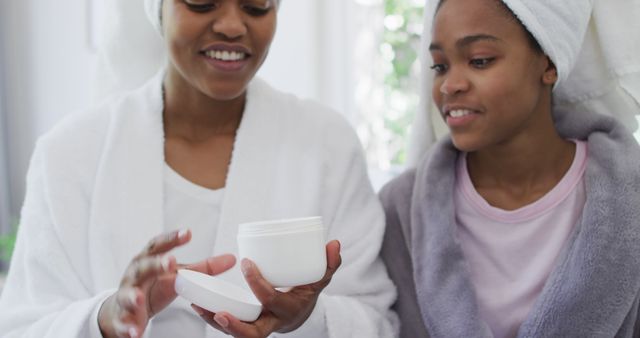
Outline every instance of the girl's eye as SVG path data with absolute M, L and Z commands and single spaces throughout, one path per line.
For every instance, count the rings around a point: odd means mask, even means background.
M 247 5 L 243 7 L 244 9 L 249 15 L 258 17 L 261 16 L 268 14 L 271 9 L 271 6 L 267 7 L 258 7 L 251 5 Z
M 429 68 L 433 69 L 437 75 L 443 74 L 446 70 L 447 69 L 446 65 L 442 64 L 435 64 Z
M 496 59 L 494 58 L 478 58 L 476 59 L 472 59 L 470 62 L 471 65 L 476 68 L 482 69 L 487 67 Z

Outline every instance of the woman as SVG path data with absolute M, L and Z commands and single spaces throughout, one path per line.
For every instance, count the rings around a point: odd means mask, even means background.
M 567 82 L 589 23 L 592 3 L 583 0 L 556 2 L 528 0 L 441 0 L 429 14 L 433 19 L 429 52 L 433 62 L 433 99 L 448 127 L 451 136 L 434 145 L 416 168 L 407 172 L 386 186 L 381 194 L 388 221 L 382 254 L 397 285 L 400 294 L 395 307 L 401 318 L 401 337 L 638 337 L 640 298 L 640 241 L 640 148 L 627 129 L 613 118 L 556 104 L 554 98 Z
M 278 2 L 271 0 L 146 0 L 152 18 L 164 37 L 169 58 L 166 68 L 141 88 L 112 100 L 87 113 L 70 117 L 38 141 L 28 176 L 28 188 L 14 260 L 0 304 L 0 334 L 4 337 L 213 337 L 229 334 L 239 337 L 264 337 L 281 332 L 292 337 L 316 337 L 389 336 L 393 334 L 392 316 L 387 313 L 395 291 L 378 256 L 383 233 L 383 213 L 367 180 L 363 156 L 355 134 L 341 117 L 320 106 L 274 90 L 253 76 L 265 60 L 275 31 Z M 241 222 L 306 216 L 323 215 L 328 237 L 340 240 L 327 244 L 328 269 L 319 283 L 297 287 L 286 293 L 272 289 L 249 260 L 242 262 L 242 273 L 231 254 L 236 253 L 236 227 Z M 243 323 L 226 313 L 213 314 L 177 299 L 173 287 L 177 267 L 185 267 L 214 275 L 236 284 L 247 283 L 265 307 L 256 323 Z

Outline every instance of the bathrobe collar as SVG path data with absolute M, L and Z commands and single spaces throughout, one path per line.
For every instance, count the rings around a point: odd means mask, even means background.
M 103 263 L 99 266 L 92 266 L 92 273 L 99 289 L 113 287 L 130 261 L 151 239 L 164 231 L 164 197 L 163 184 L 164 146 L 162 82 L 165 72 L 160 72 L 140 90 L 139 95 L 129 95 L 113 106 L 105 149 L 99 165 L 92 204 L 89 236 L 91 261 Z M 277 150 L 278 128 L 278 97 L 268 85 L 259 79 L 254 79 L 248 89 L 246 107 L 237 134 L 227 179 L 225 197 L 222 205 L 215 246 L 210 254 L 237 253 L 236 228 L 239 223 L 261 219 L 266 213 L 263 201 L 267 200 L 271 186 L 268 182 L 275 168 L 273 159 Z M 244 281 L 237 266 L 222 277 L 240 285 Z M 212 226 L 217 222 L 213 219 Z

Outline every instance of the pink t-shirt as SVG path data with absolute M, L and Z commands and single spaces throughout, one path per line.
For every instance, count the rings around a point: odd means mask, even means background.
M 496 338 L 515 337 L 519 328 L 532 308 L 556 262 L 558 257 L 580 216 L 584 206 L 586 196 L 583 178 L 587 160 L 586 142 L 575 141 L 576 145 L 576 154 L 570 169 L 556 186 L 536 202 L 516 210 L 508 211 L 490 206 L 476 191 L 468 174 L 466 162 L 466 155 L 460 156 L 457 165 L 457 181 L 455 197 L 457 229 L 457 234 L 470 270 L 471 278 L 476 292 L 481 317 L 488 323 Z

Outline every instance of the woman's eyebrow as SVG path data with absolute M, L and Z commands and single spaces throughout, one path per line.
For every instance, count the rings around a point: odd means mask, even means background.
M 494 36 L 486 34 L 478 34 L 474 35 L 466 36 L 456 41 L 456 47 L 460 49 L 467 47 L 472 44 L 479 41 L 502 42 L 502 40 Z M 432 43 L 428 46 L 430 51 L 439 50 L 443 49 L 441 45 L 437 43 Z

